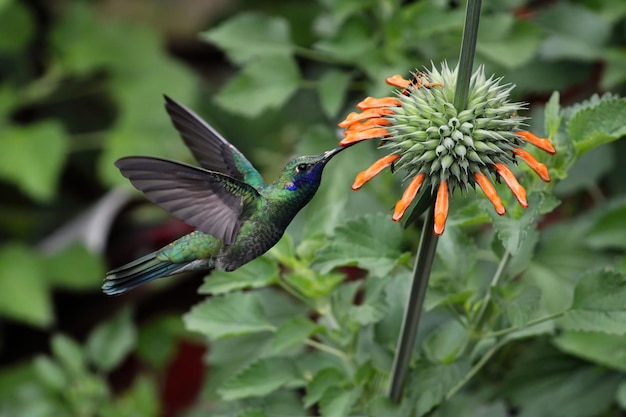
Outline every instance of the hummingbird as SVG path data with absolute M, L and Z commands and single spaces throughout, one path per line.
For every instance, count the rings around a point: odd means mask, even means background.
M 165 95 L 165 109 L 175 127 L 201 167 L 161 158 L 144 156 L 128 156 L 114 162 L 125 177 L 150 200 L 196 230 L 155 251 L 107 273 L 102 288 L 107 295 L 120 294 L 153 280 L 189 271 L 208 270 L 232 271 L 263 254 L 277 243 L 294 217 L 314 196 L 319 186 L 324 168 L 330 159 L 347 147 L 339 147 L 315 156 L 300 156 L 289 161 L 274 182 L 266 185 L 260 174 L 241 152 L 194 112 Z

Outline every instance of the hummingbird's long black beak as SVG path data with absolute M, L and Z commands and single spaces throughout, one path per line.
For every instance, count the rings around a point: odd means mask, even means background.
M 340 146 L 333 149 L 324 153 L 323 156 L 324 162 L 327 162 L 340 152 L 349 147 L 353 145 L 351 143 L 350 145 L 344 146 Z

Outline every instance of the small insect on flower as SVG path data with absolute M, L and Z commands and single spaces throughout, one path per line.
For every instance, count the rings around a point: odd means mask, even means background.
M 440 72 L 435 66 L 422 72 L 415 72 L 410 81 L 397 74 L 385 80 L 388 84 L 399 88 L 394 97 L 374 98 L 368 97 L 356 105 L 360 112 L 350 113 L 338 126 L 345 129 L 340 145 L 345 146 L 369 139 L 381 139 L 380 148 L 388 150 L 388 154 L 357 175 L 352 188 L 356 190 L 389 166 L 405 174 L 405 180 L 410 183 L 397 203 L 392 218 L 399 222 L 418 193 L 430 188 L 430 194 L 436 194 L 434 232 L 438 235 L 443 233 L 448 213 L 448 197 L 458 186 L 463 192 L 478 185 L 501 216 L 506 210 L 493 185 L 493 180 L 504 180 L 521 206 L 527 207 L 526 191 L 508 167 L 521 159 L 545 181 L 550 182 L 548 168 L 521 147 L 527 142 L 553 155 L 555 150 L 550 142 L 522 129 L 525 118 L 517 115 L 527 107 L 525 103 L 509 101 L 509 96 L 514 86 L 510 84 L 501 84 L 502 78 L 486 78 L 482 66 L 472 75 L 466 109 L 457 109 L 453 104 L 456 87 L 457 69 L 451 70 L 444 61 Z

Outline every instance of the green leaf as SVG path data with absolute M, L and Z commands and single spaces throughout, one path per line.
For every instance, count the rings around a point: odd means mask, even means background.
M 264 287 L 270 285 L 278 280 L 279 270 L 277 263 L 273 260 L 266 257 L 260 257 L 231 272 L 214 271 L 206 277 L 204 282 L 198 291 L 201 294 L 213 294 L 213 295 L 225 293 L 235 290 Z
M 533 20 L 550 32 L 585 41 L 590 45 L 601 46 L 607 41 L 611 34 L 611 26 L 605 17 L 590 8 L 575 4 L 556 3 L 541 13 Z
M 221 397 L 218 392 L 226 382 L 263 357 L 268 357 L 270 352 L 274 334 L 269 332 L 255 333 L 228 338 L 224 338 L 211 341 L 211 347 L 207 356 L 207 360 L 211 368 L 211 377 L 207 379 L 205 387 L 203 391 L 208 399 L 212 401 L 221 401 Z
M 511 392 L 507 396 L 510 402 L 518 411 L 518 417 L 583 417 L 603 415 L 611 405 L 621 378 L 620 374 L 593 366 L 581 366 L 579 361 L 564 363 L 562 359 L 549 362 L 524 363 L 524 369 L 509 382 Z
M 295 93 L 299 86 L 301 78 L 297 64 L 293 58 L 288 56 L 275 55 L 260 57 L 248 63 L 235 77 L 231 79 L 215 98 L 217 104 L 233 113 L 252 118 L 258 116 L 266 110 L 280 107 Z
M 328 118 L 335 118 L 345 100 L 347 91 L 351 80 L 351 75 L 347 72 L 339 70 L 329 70 L 319 79 L 318 91 L 323 111 Z
M 342 62 L 353 62 L 357 65 L 364 65 L 365 62 L 371 61 L 369 55 L 375 55 L 377 42 L 376 36 L 372 36 L 371 28 L 365 19 L 351 19 L 340 26 L 339 30 L 332 39 L 326 39 L 318 41 L 314 44 L 314 48 L 325 53 Z
M 68 372 L 71 377 L 81 376 L 85 374 L 87 370 L 87 367 L 84 353 L 79 344 L 69 337 L 63 334 L 55 334 L 51 340 L 51 349 L 55 357 Z
M 622 410 L 626 410 L 626 382 L 622 382 L 619 386 L 616 396 L 616 400 Z
M 413 406 L 410 402 L 404 401 L 399 404 L 394 403 L 387 395 L 377 395 L 367 403 L 369 416 L 401 417 L 410 417 Z M 454 417 L 458 417 L 457 413 Z
M 359 305 L 352 306 L 349 312 L 349 316 L 352 321 L 362 326 L 379 322 L 385 315 L 387 311 L 387 307 L 382 300 L 374 300 L 372 301 L 368 301 Z
M 465 281 L 469 274 L 476 264 L 478 250 L 474 242 L 458 228 L 449 228 L 439 239 L 437 247 L 437 255 L 451 275 L 451 279 L 461 281 Z
M 470 338 L 469 332 L 456 320 L 449 320 L 442 325 L 438 326 L 433 332 L 429 334 L 423 346 L 424 352 L 426 356 L 430 361 L 435 363 L 450 364 L 454 362 L 463 352 Z
M 489 215 L 495 227 L 498 239 L 501 241 L 503 246 L 514 256 L 518 253 L 524 242 L 527 237 L 528 233 L 535 229 L 538 212 L 544 197 L 542 193 L 534 192 L 528 196 L 528 208 L 524 210 L 522 216 L 518 219 L 514 219 L 510 214 L 505 216 L 499 216 L 492 208 L 490 204 L 486 201 L 481 202 L 483 208 Z
M 306 387 L 306 394 L 304 398 L 304 406 L 308 408 L 320 401 L 323 395 L 327 390 L 341 386 L 345 380 L 345 375 L 336 368 L 324 368 L 316 374 Z
M 105 268 L 101 257 L 87 249 L 83 244 L 75 244 L 65 248 L 60 252 L 48 257 L 44 258 L 43 264 L 52 283 L 56 286 L 66 289 L 91 289 L 100 287 L 105 272 Z
M 17 244 L 9 244 L 0 247 L 0 314 L 36 326 L 46 326 L 52 323 L 54 318 L 48 287 L 44 277 L 45 272 L 39 261 L 39 255 L 25 247 Z
M 247 409 L 236 415 L 238 416 L 235 417 L 270 417 L 264 410 L 258 409 Z
M 568 354 L 596 363 L 601 366 L 611 368 L 622 371 L 626 371 L 626 335 L 615 335 L 597 332 L 578 332 L 568 331 L 558 335 L 553 339 L 556 346 L 562 351 Z
M 243 398 L 265 396 L 286 384 L 294 382 L 299 379 L 294 365 L 290 359 L 284 358 L 265 358 L 254 363 L 243 371 L 225 383 L 219 392 L 223 399 L 227 401 Z
M 575 289 L 573 303 L 571 309 L 567 311 L 561 322 L 565 329 L 579 331 L 591 331 L 619 335 L 626 335 L 626 296 L 626 275 L 617 272 L 606 270 L 585 272 L 580 279 Z
M 300 267 L 295 270 L 284 275 L 283 278 L 287 283 L 301 294 L 311 299 L 317 299 L 328 296 L 336 286 L 344 280 L 344 275 L 339 273 L 332 273 L 320 274 L 306 267 Z
M 496 63 L 505 68 L 516 68 L 528 62 L 536 53 L 542 39 L 542 33 L 535 25 L 527 21 L 517 19 L 511 14 L 497 14 L 499 15 L 484 16 L 479 35 L 479 39 L 476 47 L 477 53 Z
M 409 389 L 412 400 L 416 405 L 415 416 L 420 417 L 424 415 L 443 401 L 446 395 L 464 376 L 469 369 L 469 365 L 463 361 L 458 361 L 448 365 L 434 365 L 421 362 L 410 375 Z
M 600 216 L 595 220 L 588 233 L 586 241 L 592 248 L 599 249 L 626 249 L 626 200 L 622 199 L 621 201 L 617 201 L 606 208 Z
M 626 82 L 626 74 L 623 70 L 626 66 L 626 52 L 619 45 L 614 47 L 607 47 L 603 54 L 604 58 L 602 77 L 600 83 L 600 89 L 604 91 L 609 91 L 613 89 L 617 89 L 620 84 Z
M 0 52 L 7 53 L 17 53 L 23 51 L 26 53 L 26 48 L 32 37 L 35 31 L 35 22 L 29 11 L 28 7 L 23 3 L 16 1 L 11 1 L 7 4 L 0 4 Z
M 137 336 L 130 311 L 125 309 L 114 318 L 101 324 L 92 331 L 87 340 L 86 345 L 86 352 L 89 359 L 100 370 L 106 372 L 110 371 L 120 364 L 125 357 L 133 350 L 136 344 Z
M 560 95 L 558 91 L 554 91 L 551 95 L 550 98 L 546 104 L 544 111 L 545 125 L 545 130 L 547 133 L 549 138 L 554 138 L 560 126 L 562 119 L 560 108 Z
M 400 254 L 398 247 L 401 239 L 401 228 L 395 223 L 391 222 L 386 214 L 377 214 L 358 218 L 336 228 L 327 246 L 320 250 L 312 265 L 323 273 L 329 272 L 334 268 L 340 266 L 355 265 L 368 270 L 376 276 L 384 277 L 393 269 Z
M 345 390 L 326 390 L 320 400 L 320 413 L 321 417 L 344 417 L 349 415 L 350 411 L 357 400 L 358 392 Z
M 601 146 L 592 149 L 587 152 L 574 161 L 572 165 L 568 170 L 567 177 L 557 183 L 554 189 L 555 193 L 561 196 L 571 195 L 578 191 L 587 190 L 597 185 L 604 176 L 614 167 L 616 160 L 616 152 L 609 146 Z
M 579 156 L 597 146 L 617 140 L 626 134 L 626 126 L 622 122 L 626 117 L 626 99 L 612 99 L 600 103 L 596 106 L 579 111 L 571 120 L 567 127 L 569 136 L 573 143 L 576 152 Z
M 29 196 L 41 202 L 48 201 L 55 195 L 58 181 L 68 148 L 67 138 L 61 126 L 57 122 L 45 121 L 23 126 L 5 125 L 5 129 L 1 129 L 3 147 L 0 156 L 0 177 L 13 182 L 23 190 Z
M 229 336 L 241 335 L 259 332 L 274 331 L 275 327 L 266 319 L 265 314 L 257 293 L 253 292 L 245 293 L 237 292 L 214 297 L 207 300 L 193 307 L 191 311 L 184 316 L 185 325 L 190 330 L 199 332 L 212 339 L 217 339 Z
M 56 391 L 61 391 L 66 387 L 67 379 L 63 369 L 54 361 L 49 357 L 41 355 L 35 358 L 34 363 L 34 368 L 41 381 L 48 387 Z
M 297 346 L 304 344 L 305 340 L 314 332 L 316 325 L 307 318 L 297 317 L 283 323 L 277 330 L 272 343 L 272 351 L 275 353 L 279 353 Z
M 546 39 L 540 47 L 540 56 L 546 60 L 565 60 L 588 61 L 594 61 L 602 57 L 602 51 L 594 46 L 589 44 L 583 40 L 558 34 L 554 34 Z
M 570 59 L 580 61 L 594 60 L 601 57 L 602 48 L 610 36 L 610 30 L 611 26 L 606 18 L 587 7 L 571 4 L 557 4 L 548 8 L 533 20 L 545 29 L 549 35 L 541 47 L 541 56 L 549 60 L 557 60 Z
M 170 358 L 174 355 L 180 339 L 184 337 L 186 333 L 183 323 L 179 315 L 172 313 L 172 314 L 157 318 L 147 323 L 142 323 L 139 329 L 136 352 L 140 359 L 156 369 L 161 369 L 169 363 Z
M 503 287 L 491 287 L 494 300 L 510 324 L 515 327 L 523 327 L 537 310 L 541 296 L 541 291 L 536 286 L 527 286 L 522 289 L 520 293 L 509 299 L 506 295 Z
M 125 392 L 117 401 L 118 411 L 123 416 L 127 416 L 156 417 L 160 415 L 159 410 L 160 399 L 159 394 L 159 390 L 154 379 L 143 376 L 139 376 L 130 389 Z
M 289 22 L 281 17 L 272 17 L 259 13 L 251 12 L 238 14 L 215 28 L 200 34 L 200 38 L 216 45 L 223 49 L 231 61 L 241 64 L 257 57 L 265 57 L 269 55 L 289 55 L 292 51 L 293 47 L 290 37 Z

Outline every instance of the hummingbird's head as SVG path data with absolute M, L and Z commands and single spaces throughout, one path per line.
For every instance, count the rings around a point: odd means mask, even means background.
M 288 162 L 283 171 L 281 178 L 284 184 L 284 188 L 292 191 L 299 190 L 309 190 L 316 191 L 320 183 L 323 170 L 327 162 L 346 147 L 338 147 L 334 149 L 318 155 L 310 156 L 302 156 L 295 158 Z

